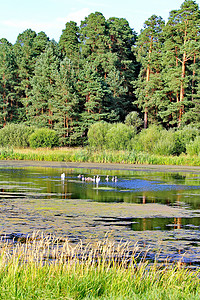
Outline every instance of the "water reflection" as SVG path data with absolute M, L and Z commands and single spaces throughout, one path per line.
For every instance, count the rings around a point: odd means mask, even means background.
M 19 169 L 11 168 L 0 168 L 0 198 L 7 192 L 7 197 L 9 197 L 8 192 L 15 192 L 18 197 L 20 193 L 27 192 L 20 196 L 27 195 L 28 190 L 35 191 L 36 197 L 44 197 L 45 192 L 48 199 L 58 197 L 64 199 L 89 199 L 98 202 L 113 202 L 140 203 L 144 204 L 151 203 L 158 203 L 187 208 L 196 209 L 200 208 L 200 178 L 197 174 L 185 173 L 153 172 L 109 170 L 81 169 L 66 169 L 40 168 L 23 168 Z M 81 180 L 79 173 L 86 177 L 100 176 L 100 183 Z M 64 171 L 66 175 L 65 180 L 60 180 L 60 176 Z M 111 181 L 117 175 L 117 181 Z
M 74 168 L 48 168 L 30 167 L 22 168 L 0 167 L 0 234 L 26 234 L 31 233 L 35 230 L 41 230 L 48 234 L 67 235 L 71 241 L 76 242 L 81 239 L 85 241 L 102 238 L 109 232 L 109 237 L 117 241 L 128 240 L 133 243 L 137 242 L 145 248 L 150 246 L 153 253 L 161 245 L 164 250 L 163 259 L 170 255 L 175 259 L 175 255 L 181 251 L 191 251 L 187 259 L 192 262 L 200 260 L 200 178 L 199 174 L 178 172 L 129 171 Z M 79 177 L 79 173 L 87 178 L 101 177 L 98 183 L 92 181 L 86 181 Z M 62 172 L 66 175 L 64 180 L 60 180 Z M 111 180 L 117 176 L 117 180 Z

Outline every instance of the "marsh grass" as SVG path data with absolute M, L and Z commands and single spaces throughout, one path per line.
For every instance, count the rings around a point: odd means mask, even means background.
M 75 162 L 82 162 L 105 163 L 117 163 L 138 164 L 171 165 L 179 165 L 200 166 L 200 157 L 196 155 L 192 156 L 183 154 L 179 156 L 160 156 L 142 152 L 126 151 L 102 150 L 100 151 L 85 147 L 86 148 L 59 148 L 51 149 L 47 148 L 29 149 L 17 149 L 0 148 L 0 160 L 22 160 L 45 161 L 52 161 Z
M 25 240 L 23 239 L 13 244 L 2 239 L 0 253 L 0 299 L 199 299 L 200 293 L 199 282 L 199 271 L 192 272 L 178 264 L 174 266 L 167 264 L 161 266 L 156 263 L 150 265 L 145 259 L 140 257 L 140 250 L 137 245 L 130 249 L 129 243 L 115 243 L 107 239 L 92 244 L 84 245 L 81 242 L 75 245 L 71 244 L 68 240 L 57 239 L 51 236 L 47 237 L 38 234 L 34 234 Z

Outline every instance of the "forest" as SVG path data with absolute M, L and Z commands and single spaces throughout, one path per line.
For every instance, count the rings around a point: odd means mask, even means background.
M 73 21 L 67 22 L 58 42 L 49 39 L 45 32 L 37 32 L 28 29 L 18 35 L 16 42 L 12 44 L 5 38 L 0 38 L 0 127 L 0 131 L 8 126 L 25 125 L 31 128 L 40 128 L 54 130 L 58 136 L 60 146 L 69 146 L 84 145 L 87 140 L 88 129 L 97 122 L 102 121 L 115 124 L 122 123 L 133 125 L 137 132 L 156 126 L 167 131 L 175 131 L 192 127 L 199 131 L 200 125 L 200 11 L 198 4 L 191 0 L 185 0 L 178 10 L 172 10 L 166 23 L 160 16 L 152 15 L 145 23 L 139 35 L 132 29 L 125 18 L 112 17 L 106 20 L 101 12 L 93 12 L 83 20 L 79 26 Z

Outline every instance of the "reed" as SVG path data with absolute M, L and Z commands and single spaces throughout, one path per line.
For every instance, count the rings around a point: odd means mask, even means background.
M 91 244 L 84 245 L 80 242 L 75 245 L 71 244 L 67 239 L 56 239 L 55 237 L 39 235 L 35 233 L 26 239 L 22 239 L 13 244 L 1 239 L 0 247 L 0 299 L 113 299 L 199 299 L 200 288 L 199 271 L 192 272 L 185 268 L 179 265 L 173 266 L 168 264 L 160 266 L 156 263 L 150 265 L 144 258 L 139 260 L 140 254 L 140 250 L 136 244 L 132 249 L 128 243 L 115 243 L 107 239 Z
M 47 161 L 54 161 L 77 162 L 83 162 L 106 163 L 121 163 L 136 164 L 175 165 L 179 165 L 200 166 L 200 156 L 196 155 L 191 156 L 189 155 L 183 154 L 179 156 L 167 156 L 155 155 L 143 152 L 128 151 L 120 150 L 122 151 L 112 150 L 94 150 L 87 147 L 83 148 L 59 148 L 51 149 L 47 148 L 29 149 L 31 148 L 23 149 L 17 149 L 0 148 L 0 160 L 24 160 Z

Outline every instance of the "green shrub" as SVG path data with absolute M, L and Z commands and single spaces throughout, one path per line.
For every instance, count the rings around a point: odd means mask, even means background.
M 149 128 L 145 129 L 142 130 L 139 134 L 136 140 L 135 149 L 135 150 L 140 151 L 142 151 L 150 153 L 154 153 L 155 146 L 158 142 L 162 135 L 162 131 L 163 131 L 161 127 L 156 125 L 151 125 Z
M 133 127 L 130 127 L 122 123 L 116 123 L 112 125 L 112 127 L 107 131 L 106 138 L 106 146 L 108 149 L 115 150 L 126 150 L 130 148 L 130 144 L 132 139 L 135 135 L 135 131 Z
M 176 131 L 176 135 L 177 147 L 179 151 L 180 152 L 176 154 L 185 153 L 186 151 L 186 145 L 188 144 L 196 138 L 199 134 L 199 130 L 197 128 L 190 126 L 186 126 Z
M 161 131 L 161 136 L 159 140 L 156 143 L 153 150 L 154 154 L 163 155 L 179 155 L 182 151 L 180 144 L 180 142 L 174 130 L 168 130 L 170 131 L 164 130 Z
M 51 148 L 57 146 L 58 146 L 58 138 L 57 133 L 53 130 L 52 130 L 45 128 L 40 128 L 42 129 L 38 129 L 33 133 L 32 133 L 29 139 L 30 147 L 33 148 L 46 147 Z
M 195 141 L 189 141 L 191 142 L 186 145 L 186 150 L 187 154 L 192 155 L 200 155 L 200 136 L 198 136 L 193 140 Z
M 142 126 L 143 122 L 140 118 L 138 113 L 135 111 L 130 112 L 126 117 L 125 120 L 125 125 L 130 126 L 132 126 L 136 129 L 134 130 L 138 130 Z
M 111 124 L 103 121 L 99 121 L 101 122 L 97 122 L 90 126 L 88 133 L 88 140 L 89 146 L 93 147 L 96 149 L 101 149 L 105 148 L 106 142 L 106 135 L 108 131 L 112 126 Z
M 15 147 L 28 147 L 29 145 L 29 138 L 31 134 L 35 131 L 35 127 L 30 127 L 23 124 L 7 124 L 4 128 L 0 129 L 0 145 L 4 147 L 10 146 Z

